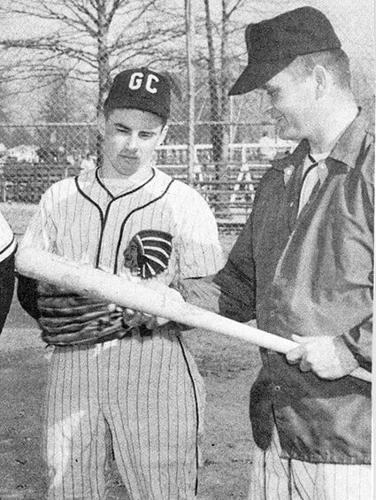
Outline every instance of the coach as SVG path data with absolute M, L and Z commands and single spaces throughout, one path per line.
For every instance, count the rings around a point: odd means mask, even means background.
M 257 446 L 253 461 L 249 499 L 308 499 L 369 500 L 371 493 L 371 385 L 347 375 L 358 366 L 371 370 L 372 292 L 373 282 L 374 144 L 364 114 L 357 106 L 350 87 L 349 61 L 328 19 L 317 9 L 303 7 L 246 27 L 246 40 L 249 60 L 247 66 L 231 90 L 230 95 L 244 94 L 256 89 L 265 89 L 282 138 L 300 142 L 292 154 L 275 162 L 263 178 L 257 192 L 253 211 L 234 247 L 224 268 L 211 279 L 187 281 L 188 300 L 209 307 L 235 319 L 245 321 L 256 318 L 259 328 L 299 342 L 299 346 L 285 356 L 262 349 L 263 367 L 251 390 L 250 413 L 254 438 Z

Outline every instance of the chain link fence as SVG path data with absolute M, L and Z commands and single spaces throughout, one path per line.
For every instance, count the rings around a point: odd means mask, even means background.
M 354 62 L 353 85 L 360 105 L 369 109 L 374 121 L 374 100 L 373 79 L 374 53 L 372 40 L 365 37 L 371 10 L 354 6 L 351 15 L 330 0 L 269 0 L 223 0 L 219 10 L 208 0 L 196 4 L 194 13 L 188 14 L 188 1 L 179 3 L 135 0 L 103 1 L 68 0 L 64 3 L 47 0 L 12 0 L 7 9 L 0 5 L 0 26 L 3 19 L 3 34 L 0 40 L 0 200 L 8 202 L 37 203 L 42 193 L 54 182 L 96 166 L 98 145 L 96 118 L 112 79 L 120 70 L 131 67 L 149 66 L 157 71 L 166 70 L 173 74 L 177 88 L 173 96 L 171 121 L 165 142 L 158 150 L 155 157 L 156 166 L 175 177 L 189 183 L 203 195 L 210 205 L 222 231 L 237 231 L 244 223 L 250 211 L 259 180 L 270 166 L 270 160 L 290 150 L 293 144 L 278 139 L 275 125 L 266 111 L 268 103 L 263 91 L 255 91 L 243 96 L 228 98 L 228 91 L 246 63 L 244 36 L 245 25 L 306 4 L 321 8 L 333 22 Z M 190 33 L 191 46 L 188 50 L 186 33 Z M 21 27 L 9 33 L 8 26 Z M 100 26 L 108 26 L 106 37 Z M 361 29 L 347 29 L 355 23 Z
M 243 225 L 251 209 L 256 189 L 261 178 L 270 165 L 270 159 L 278 154 L 283 154 L 290 148 L 290 144 L 282 144 L 272 137 L 267 145 L 256 139 L 252 142 L 222 143 L 220 157 L 210 141 L 210 127 L 214 125 L 224 136 L 229 137 L 232 129 L 237 128 L 236 135 L 244 141 L 247 137 L 258 138 L 267 130 L 275 135 L 274 126 L 244 123 L 223 123 L 198 122 L 195 128 L 196 139 L 193 169 L 190 177 L 188 170 L 188 148 L 187 144 L 188 124 L 183 122 L 171 122 L 165 143 L 156 150 L 154 161 L 156 166 L 173 177 L 192 184 L 208 202 L 216 217 L 222 231 L 236 231 Z M 40 123 L 33 125 L 0 125 L 0 142 L 15 144 L 0 151 L 0 200 L 6 202 L 37 203 L 45 190 L 52 184 L 66 177 L 78 175 L 81 171 L 96 167 L 96 149 L 97 127 L 91 123 Z

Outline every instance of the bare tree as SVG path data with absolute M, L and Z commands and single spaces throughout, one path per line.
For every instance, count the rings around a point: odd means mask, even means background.
M 159 5 L 159 0 L 53 0 L 12 0 L 8 5 L 0 5 L 0 15 L 4 18 L 11 16 L 41 22 L 43 27 L 42 33 L 31 37 L 13 37 L 0 40 L 0 45 L 5 51 L 6 61 L 1 65 L 3 81 L 22 82 L 23 87 L 26 79 L 33 82 L 36 87 L 61 74 L 61 67 L 67 68 L 67 76 L 76 80 L 97 85 L 97 114 L 101 112 L 106 94 L 111 83 L 111 74 L 128 64 L 146 63 L 158 60 L 159 51 L 164 50 L 164 58 L 166 53 L 166 47 L 184 34 L 182 19 L 170 17 Z M 97 153 L 100 162 L 102 140 L 98 135 Z
M 62 66 L 69 69 L 69 77 L 87 83 L 96 82 L 98 91 L 97 110 L 101 111 L 105 96 L 111 81 L 111 74 L 128 64 L 133 64 L 140 61 L 147 62 L 158 60 L 158 54 L 167 45 L 183 35 L 184 29 L 181 19 L 171 18 L 158 5 L 159 0 L 53 0 L 14 0 L 6 5 L 0 5 L 0 16 L 6 18 L 18 16 L 23 19 L 40 21 L 44 27 L 48 28 L 47 32 L 30 37 L 0 38 L 0 46 L 9 52 L 3 52 L 2 80 L 25 82 L 25 78 L 37 77 L 37 85 L 41 84 L 42 79 L 59 75 Z M 165 22 L 158 22 L 163 17 Z
M 217 178 L 220 174 L 220 165 L 224 158 L 224 150 L 225 130 L 222 122 L 228 119 L 229 100 L 228 93 L 232 71 L 232 60 L 238 59 L 239 53 L 237 49 L 239 44 L 234 42 L 234 38 L 239 37 L 239 32 L 243 30 L 243 24 L 238 22 L 234 22 L 232 18 L 242 6 L 245 0 L 221 0 L 221 11 L 219 20 L 213 21 L 209 0 L 204 0 L 205 16 L 204 20 L 207 45 L 207 55 L 206 60 L 208 76 L 207 80 L 209 91 L 209 106 L 210 110 L 209 117 L 211 123 L 210 128 L 210 138 L 213 150 L 213 158 L 216 168 Z

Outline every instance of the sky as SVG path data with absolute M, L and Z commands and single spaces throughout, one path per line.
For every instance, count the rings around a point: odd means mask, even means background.
M 246 0 L 243 7 L 239 10 L 238 17 L 243 20 L 246 24 L 277 15 L 287 10 L 306 5 L 312 6 L 320 9 L 327 15 L 333 24 L 346 50 L 353 54 L 365 55 L 369 58 L 373 57 L 375 25 L 374 0 Z M 7 19 L 0 19 L 1 37 L 31 36 L 43 32 L 48 32 L 48 28 L 51 24 L 36 19 L 28 18 L 27 23 L 19 21 L 10 15 Z M 209 0 L 213 17 L 219 16 L 221 11 L 221 0 Z M 195 13 L 203 13 L 203 0 L 192 0 Z M 165 5 L 171 4 L 176 8 L 181 4 L 183 10 L 184 0 L 165 0 Z
M 353 41 L 369 44 L 375 29 L 374 0 L 246 0 L 239 14 L 245 23 L 258 21 L 264 18 L 271 17 L 287 10 L 307 5 L 321 9 L 329 18 L 342 36 L 344 42 Z M 2 37 L 10 36 L 31 35 L 47 29 L 46 23 L 29 18 L 27 23 L 23 22 L 12 22 L 10 17 L 7 21 L 0 19 L 0 24 L 2 32 Z M 220 13 L 221 0 L 209 0 L 213 16 Z M 192 0 L 194 9 L 197 13 L 203 10 L 203 0 Z M 181 4 L 183 10 L 184 0 L 165 0 L 165 5 L 171 4 L 176 8 Z
M 368 88 L 367 93 L 371 93 L 374 86 L 375 72 L 375 59 L 374 55 L 375 39 L 375 23 L 374 0 L 244 0 L 244 4 L 237 14 L 239 20 L 245 26 L 249 23 L 272 17 L 288 10 L 306 5 L 318 8 L 324 12 L 333 24 L 346 52 L 349 54 L 353 67 L 360 69 L 365 76 L 365 84 Z M 7 19 L 0 18 L 0 38 L 38 35 L 48 32 L 50 26 L 54 27 L 57 25 L 46 22 L 42 22 L 29 17 L 22 21 L 9 14 Z M 211 13 L 214 19 L 221 15 L 221 0 L 210 0 Z M 163 4 L 174 9 L 183 11 L 184 5 L 184 0 L 163 0 Z M 203 0 L 191 0 L 195 14 L 202 16 L 204 12 L 204 5 Z M 244 59 L 242 63 L 246 64 L 245 43 L 244 46 Z M 8 1 L 11 8 L 11 0 L 0 0 L 2 2 Z M 228 0 L 232 4 L 237 0 Z M 52 3 L 58 0 L 48 0 Z

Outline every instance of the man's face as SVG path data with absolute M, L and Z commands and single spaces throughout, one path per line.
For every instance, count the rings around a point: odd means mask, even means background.
M 161 118 L 152 113 L 135 109 L 122 108 L 113 110 L 109 115 L 105 122 L 104 145 L 104 160 L 103 167 L 106 175 L 115 177 L 132 175 L 142 168 L 150 165 L 155 148 L 162 142 L 165 132 Z
M 313 77 L 309 76 L 305 77 L 297 75 L 288 68 L 286 68 L 275 76 L 263 87 L 266 91 L 270 100 L 271 116 L 277 120 L 278 134 L 280 138 L 288 140 L 299 140 L 309 137 L 313 129 L 315 114 L 314 106 L 315 102 L 315 90 Z

